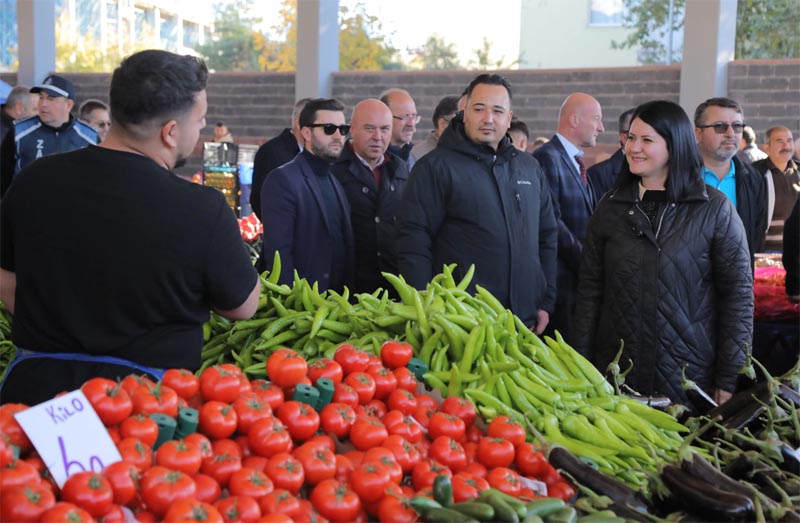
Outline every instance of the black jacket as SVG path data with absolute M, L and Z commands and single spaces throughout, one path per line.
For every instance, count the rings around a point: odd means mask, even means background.
M 697 180 L 676 203 L 665 203 L 657 218 L 658 233 L 654 232 L 649 220 L 640 208 L 638 186 L 635 182 L 623 184 L 605 196 L 591 219 L 583 253 L 573 336 L 574 347 L 593 362 L 598 369 L 605 370 L 624 342 L 621 364 L 625 369 L 629 357 L 634 362 L 633 370 L 626 378 L 626 383 L 643 394 L 665 394 L 675 401 L 690 405 L 681 387 L 681 369 L 686 366 L 686 375 L 710 394 L 715 389 L 734 391 L 738 372 L 744 362 L 746 348 L 752 345 L 753 313 L 753 279 L 744 229 L 729 200 L 721 193 Z
M 767 228 L 767 191 L 765 178 L 752 166 L 734 156 L 732 160 L 734 164 L 737 203 L 736 210 L 743 223 L 750 252 L 751 265 L 753 265 L 755 253 L 760 252 L 763 247 Z
M 331 170 L 341 184 L 350 204 L 351 212 L 351 220 L 355 242 L 355 293 L 367 292 L 371 293 L 380 287 L 387 288 L 387 284 L 380 272 L 389 272 L 394 274 L 398 272 L 394 241 L 396 217 L 400 207 L 400 202 L 408 177 L 405 161 L 393 155 L 386 155 L 390 159 L 383 165 L 379 190 L 372 175 L 355 154 L 349 142 L 338 161 Z
M 251 208 L 261 221 L 263 220 L 261 209 L 261 188 L 266 177 L 272 170 L 292 160 L 300 150 L 296 138 L 288 127 L 277 136 L 269 140 L 260 146 L 254 157 L 253 176 L 250 197 Z M 271 265 L 271 259 L 266 262 Z
M 606 192 L 612 188 L 621 169 L 625 158 L 624 150 L 620 148 L 609 158 L 592 166 L 587 169 L 587 177 L 594 191 L 595 197 L 599 200 Z
M 503 138 L 496 152 L 489 147 L 475 144 L 466 137 L 462 117 L 457 115 L 443 134 L 436 149 L 419 160 L 413 169 L 403 197 L 398 223 L 396 247 L 400 272 L 414 287 L 423 288 L 446 264 L 457 263 L 456 278 L 462 277 L 472 263 L 477 266 L 471 292 L 476 283 L 486 288 L 529 325 L 535 324 L 538 309 L 553 312 L 556 294 L 556 258 L 557 226 L 547 182 L 539 164 L 531 155 L 517 151 L 507 136 Z
M 794 296 L 800 295 L 800 199 L 795 204 L 792 213 L 785 222 L 784 227 L 782 262 L 786 272 L 785 279 L 786 294 Z

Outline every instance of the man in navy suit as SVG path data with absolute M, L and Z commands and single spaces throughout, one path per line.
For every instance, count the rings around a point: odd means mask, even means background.
M 573 93 L 568 96 L 560 108 L 557 133 L 549 142 L 536 149 L 532 154 L 540 163 L 548 181 L 558 225 L 557 294 L 556 305 L 546 332 L 551 334 L 556 329 L 569 341 L 569 337 L 577 291 L 578 273 L 583 243 L 589 219 L 596 205 L 596 197 L 587 177 L 582 148 L 595 147 L 597 136 L 604 131 L 601 106 L 595 98 L 585 93 Z
M 624 146 L 627 139 L 631 121 L 635 108 L 631 108 L 621 114 L 618 120 L 618 128 L 620 148 L 609 158 L 594 165 L 587 169 L 587 177 L 598 202 L 607 191 L 613 186 L 622 167 L 625 156 L 624 151 Z
M 291 283 L 294 269 L 311 283 L 318 282 L 320 292 L 329 289 L 341 292 L 345 285 L 351 285 L 353 274 L 353 238 L 348 200 L 338 180 L 331 173 L 331 166 L 341 155 L 350 126 L 346 124 L 342 104 L 333 99 L 313 99 L 306 104 L 299 116 L 300 133 L 305 147 L 294 159 L 269 173 L 261 189 L 261 199 L 264 233 L 262 257 L 270 261 L 276 251 L 280 253 L 282 264 L 280 283 Z

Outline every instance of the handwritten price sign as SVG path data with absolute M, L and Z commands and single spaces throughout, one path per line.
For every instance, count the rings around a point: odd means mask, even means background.
M 82 391 L 80 389 L 37 405 L 17 413 L 15 417 L 29 438 L 60 488 L 71 474 L 89 470 L 100 472 L 106 466 L 122 459 L 103 424 Z

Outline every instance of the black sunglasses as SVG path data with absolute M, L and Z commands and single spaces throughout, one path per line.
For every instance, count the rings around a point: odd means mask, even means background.
M 708 128 L 713 128 L 716 134 L 725 134 L 730 126 L 733 129 L 734 133 L 742 133 L 745 126 L 745 123 L 734 123 L 730 124 L 726 122 L 719 122 L 714 124 L 704 125 L 700 125 L 696 127 L 703 129 Z
M 337 125 L 329 123 L 323 124 L 310 124 L 306 126 L 312 128 L 321 127 L 326 135 L 332 135 L 338 130 L 343 137 L 348 134 L 351 126 L 347 124 Z

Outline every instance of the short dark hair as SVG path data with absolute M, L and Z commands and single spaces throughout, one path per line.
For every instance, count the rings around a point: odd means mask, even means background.
M 772 134 L 776 131 L 781 130 L 785 130 L 790 131 L 787 127 L 783 126 L 774 126 L 766 130 L 765 134 L 767 143 L 769 143 L 771 139 Z
M 754 130 L 749 126 L 744 126 L 742 133 L 743 138 L 748 145 L 755 143 L 757 138 Z
M 329 99 L 317 98 L 309 100 L 300 112 L 299 121 L 300 128 L 307 127 L 315 122 L 317 112 L 322 110 L 333 111 L 344 111 L 344 107 L 337 99 Z
M 512 94 L 511 87 L 507 79 L 501 75 L 495 74 L 484 73 L 472 80 L 466 90 L 467 98 L 468 100 L 472 92 L 477 85 L 482 84 L 503 86 L 507 90 L 510 101 L 512 98 Z
M 456 113 L 459 96 L 446 96 L 440 100 L 435 109 L 433 114 L 432 121 L 435 129 L 437 126 L 439 119 L 448 115 L 452 115 Z
M 625 111 L 619 116 L 618 121 L 618 129 L 620 133 L 629 131 L 631 121 L 636 108 L 635 107 L 629 109 Z
M 114 124 L 129 130 L 133 126 L 154 122 L 160 123 L 182 116 L 194 106 L 197 94 L 206 89 L 208 70 L 202 59 L 187 55 L 180 55 L 160 50 L 146 50 L 134 54 L 123 60 L 112 76 L 109 95 L 112 120 Z
M 531 138 L 530 137 L 529 131 L 528 127 L 525 122 L 516 118 L 512 118 L 508 130 L 509 132 L 513 131 L 517 131 L 522 132 L 527 139 Z
M 724 97 L 714 97 L 707 100 L 698 105 L 695 111 L 694 118 L 694 125 L 697 127 L 704 124 L 705 113 L 708 107 L 713 106 L 733 109 L 740 114 L 744 114 L 741 105 L 736 101 L 732 99 Z
M 677 103 L 663 100 L 656 100 L 640 105 L 634 112 L 633 119 L 638 118 L 650 126 L 665 140 L 669 156 L 668 165 L 668 175 L 666 183 L 666 191 L 668 200 L 674 202 L 680 199 L 687 191 L 691 185 L 704 183 L 701 175 L 703 164 L 692 125 L 687 114 Z M 615 185 L 617 187 L 630 183 L 634 180 L 638 183 L 639 177 L 631 173 L 626 160 Z
M 100 100 L 94 99 L 88 99 L 82 103 L 79 109 L 79 119 L 86 121 L 94 110 L 100 109 L 108 111 L 108 106 Z

